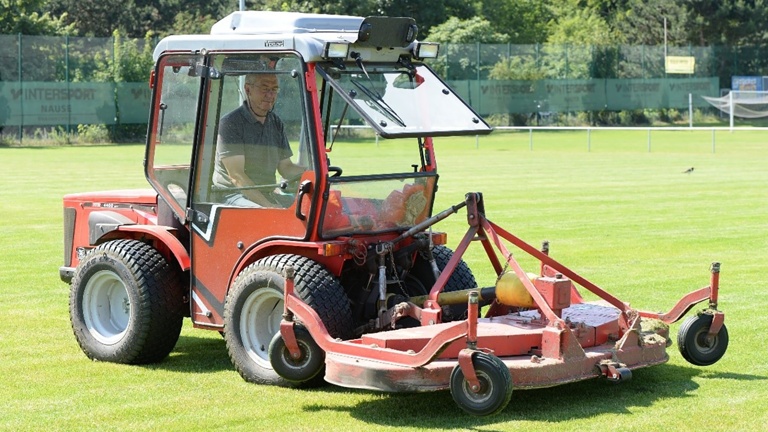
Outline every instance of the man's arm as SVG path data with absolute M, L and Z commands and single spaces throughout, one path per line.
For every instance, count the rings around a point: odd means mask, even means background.
M 233 184 L 237 187 L 242 187 L 255 186 L 255 183 L 244 173 L 245 162 L 245 158 L 242 154 L 233 156 L 222 158 L 221 161 L 230 177 Z M 269 200 L 257 189 L 245 189 L 240 191 L 246 198 L 263 207 L 277 207 L 278 205 Z
M 287 180 L 292 180 L 297 178 L 301 176 L 307 169 L 306 167 L 293 163 L 290 158 L 286 158 L 281 160 L 278 164 L 277 170 L 282 177 Z

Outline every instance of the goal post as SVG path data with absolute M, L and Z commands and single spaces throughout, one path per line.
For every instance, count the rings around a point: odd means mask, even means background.
M 701 96 L 710 104 L 724 113 L 729 114 L 729 125 L 733 130 L 735 118 L 753 119 L 764 118 L 768 117 L 768 91 L 748 90 L 731 90 L 728 94 L 718 98 L 713 97 Z

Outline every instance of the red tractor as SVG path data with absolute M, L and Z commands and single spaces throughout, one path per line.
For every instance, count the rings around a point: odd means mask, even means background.
M 70 312 L 73 331 L 82 350 L 90 359 L 130 364 L 160 362 L 175 348 L 184 317 L 190 317 L 194 327 L 221 332 L 236 370 L 250 383 L 309 386 L 323 380 L 342 386 L 393 391 L 451 390 L 458 405 L 473 415 L 498 413 L 510 400 L 512 388 L 537 388 L 601 376 L 617 381 L 630 378 L 632 369 L 667 362 L 668 327 L 697 303 L 708 300 L 708 308 L 684 323 L 677 339 L 684 357 L 696 365 L 714 364 L 724 353 L 729 339 L 717 303 L 719 266 L 713 267 L 710 285 L 687 295 L 667 314 L 636 311 L 540 251 L 487 220 L 481 193 L 468 193 L 464 200 L 438 213 L 433 208 L 438 176 L 432 136 L 485 135 L 492 129 L 423 61 L 437 57 L 439 46 L 417 41 L 417 27 L 411 18 L 337 16 L 268 12 L 236 12 L 214 25 L 210 35 L 166 37 L 156 47 L 144 173 L 153 189 L 72 194 L 64 197 L 65 264 L 60 270 L 62 280 L 71 283 Z M 471 243 L 481 243 L 497 276 L 496 286 L 480 288 L 462 256 Z M 447 234 L 433 231 L 432 225 L 465 208 L 469 228 L 454 252 L 446 246 Z M 541 261 L 536 274 L 524 272 L 507 248 L 511 244 Z M 577 285 L 603 298 L 600 302 L 584 302 Z M 256 165 L 269 168 L 256 175 Z

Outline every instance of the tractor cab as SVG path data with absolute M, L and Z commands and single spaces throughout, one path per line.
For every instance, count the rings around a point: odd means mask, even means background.
M 153 91 L 146 159 L 146 175 L 180 230 L 188 232 L 193 297 L 192 319 L 200 327 L 221 326 L 224 300 L 237 275 L 251 263 L 280 252 L 312 258 L 337 276 L 382 240 L 394 238 L 431 216 L 438 175 L 431 136 L 488 134 L 492 129 L 436 75 L 424 61 L 438 57 L 439 45 L 416 41 L 418 30 L 412 18 L 356 17 L 249 11 L 234 13 L 214 25 L 210 35 L 166 37 L 157 45 L 151 83 Z M 249 181 L 244 184 L 231 167 L 232 153 L 240 157 Z M 257 118 L 255 107 L 267 99 L 268 112 Z M 402 251 L 404 260 L 413 260 L 413 248 Z M 351 276 L 357 285 L 365 276 Z M 346 287 L 352 294 L 359 288 Z
M 210 36 L 173 36 L 162 40 L 155 51 L 156 65 L 152 78 L 153 95 L 146 165 L 147 178 L 180 220 L 190 222 L 200 236 L 212 238 L 221 210 L 231 207 L 251 207 L 252 217 L 263 229 L 253 237 L 253 242 L 271 236 L 306 239 L 329 239 L 344 235 L 402 230 L 429 216 L 437 176 L 431 137 L 440 135 L 485 134 L 492 130 L 422 60 L 437 57 L 438 45 L 416 42 L 417 28 L 411 18 L 362 18 L 262 12 L 236 12 L 215 25 Z M 290 149 L 285 154 L 305 172 L 287 179 L 278 173 L 263 173 L 253 185 L 241 186 L 229 181 L 221 163 L 220 141 L 231 132 L 222 129 L 221 119 L 247 105 L 247 80 L 256 75 L 277 76 L 272 112 Z M 240 194 L 246 195 L 249 188 L 274 197 L 275 206 L 240 204 L 228 198 Z M 251 143 L 259 140 L 239 135 L 238 139 Z M 375 142 L 375 154 L 364 153 Z M 399 204 L 411 199 L 407 209 Z

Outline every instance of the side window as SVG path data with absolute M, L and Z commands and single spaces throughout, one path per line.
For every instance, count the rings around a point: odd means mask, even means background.
M 156 84 L 152 102 L 153 119 L 150 131 L 147 171 L 148 177 L 158 191 L 179 215 L 183 215 L 187 205 L 188 191 L 190 180 L 190 164 L 194 143 L 197 106 L 199 98 L 200 80 L 196 73 L 196 65 L 202 64 L 202 58 L 198 56 L 184 55 L 172 55 L 161 58 L 155 73 Z
M 300 178 L 313 168 L 313 158 L 306 129 L 301 64 L 295 55 L 220 54 L 212 56 L 210 63 L 218 75 L 218 79 L 210 82 L 208 98 L 204 144 L 198 160 L 198 178 L 196 183 L 194 202 L 199 204 L 196 209 L 202 211 L 214 204 L 243 207 L 264 208 L 288 208 L 294 205 Z

